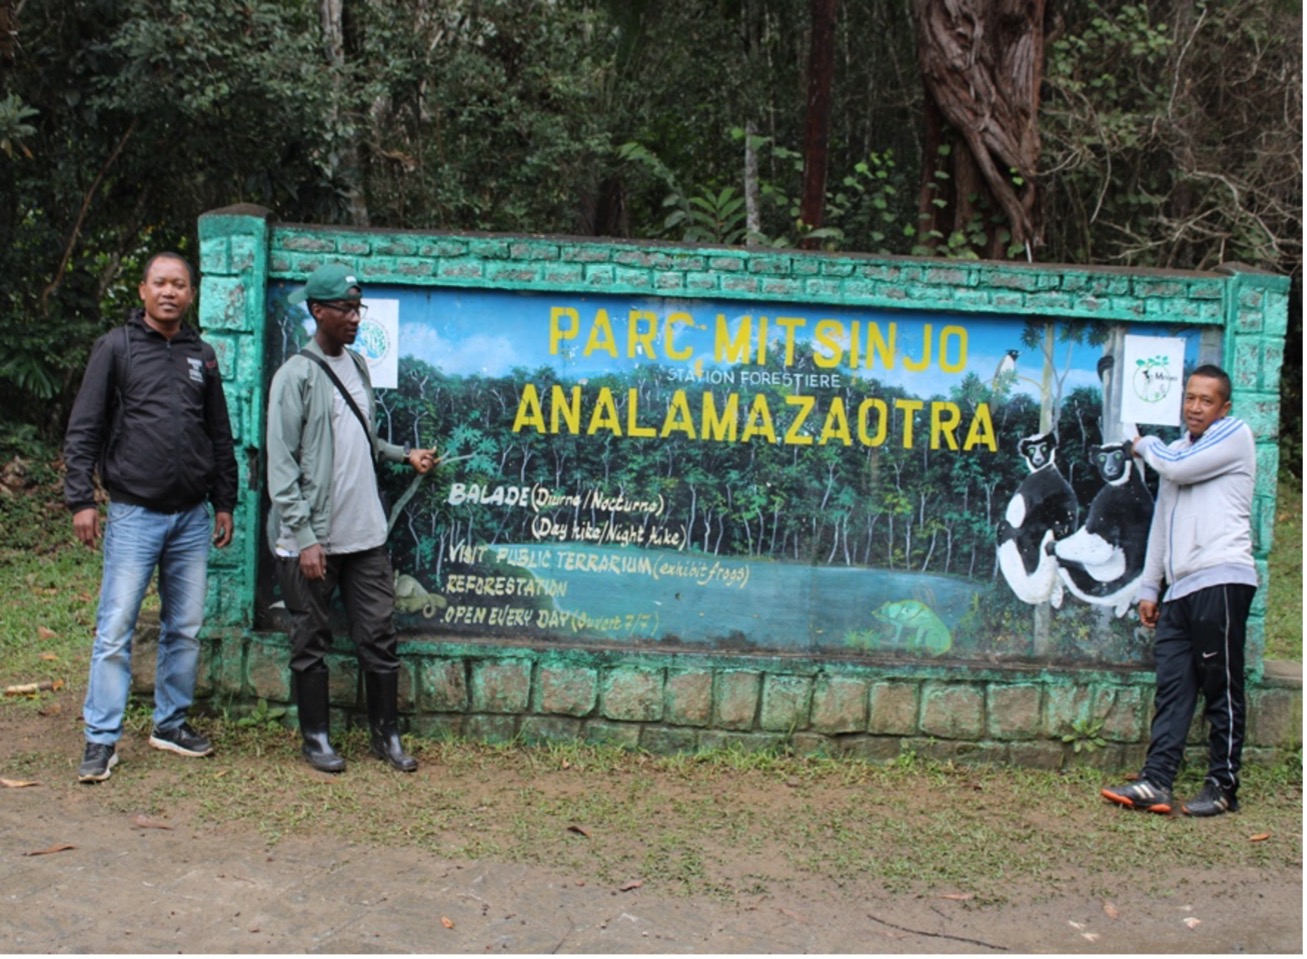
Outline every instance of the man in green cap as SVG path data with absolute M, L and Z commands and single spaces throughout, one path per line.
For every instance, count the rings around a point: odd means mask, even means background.
M 403 751 L 397 725 L 399 664 L 394 623 L 394 575 L 386 552 L 387 520 L 377 492 L 376 463 L 405 461 L 422 474 L 435 465 L 435 451 L 391 444 L 376 434 L 374 393 L 365 359 L 352 349 L 364 312 L 361 286 L 351 267 L 330 262 L 313 271 L 304 287 L 291 293 L 291 303 L 305 303 L 317 326 L 311 340 L 276 371 L 270 389 L 267 423 L 268 486 L 272 504 L 266 533 L 277 560 L 278 578 L 290 621 L 291 664 L 305 759 L 320 772 L 341 772 L 346 764 L 329 743 L 328 673 L 325 656 L 332 639 L 328 617 L 331 597 L 338 588 L 348 616 L 349 630 L 364 676 L 373 754 L 401 771 L 414 772 L 418 762 Z

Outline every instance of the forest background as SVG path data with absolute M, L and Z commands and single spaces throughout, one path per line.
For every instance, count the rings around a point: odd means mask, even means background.
M 1301 477 L 1302 8 L 1289 0 L 1102 2 L 735 0 L 691 4 L 657 0 L 257 0 L 219 5 L 183 0 L 1 0 L 0 45 L 0 354 L 0 441 L 17 452 L 58 442 L 91 342 L 133 305 L 142 260 L 163 247 L 195 255 L 197 215 L 235 202 L 259 203 L 287 222 L 649 238 L 952 257 L 996 256 L 1058 263 L 1201 269 L 1235 261 L 1289 275 L 1293 282 L 1282 391 L 1281 468 Z M 959 52 L 996 78 L 995 114 L 1014 142 L 979 146 L 959 100 L 988 94 L 948 89 L 937 62 Z

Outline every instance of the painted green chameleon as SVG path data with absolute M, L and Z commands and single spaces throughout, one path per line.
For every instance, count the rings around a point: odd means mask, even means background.
M 924 649 L 932 655 L 941 655 L 951 649 L 952 637 L 950 630 L 932 609 L 918 600 L 910 599 L 887 602 L 872 613 L 876 619 L 895 628 L 892 646 Z M 906 644 L 903 637 L 906 631 L 907 635 Z

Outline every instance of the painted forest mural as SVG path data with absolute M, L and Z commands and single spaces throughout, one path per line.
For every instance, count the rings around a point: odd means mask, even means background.
M 1133 606 L 1156 482 L 1128 453 L 1136 424 L 1121 422 L 1120 390 L 1128 387 L 1124 327 L 1068 319 L 859 309 L 779 303 L 370 286 L 364 293 L 372 316 L 355 345 L 373 365 L 381 433 L 395 442 L 438 446 L 442 465 L 427 478 L 384 471 L 400 627 L 413 639 L 429 634 L 600 646 L 637 645 L 897 660 L 1122 664 L 1145 661 L 1150 648 Z M 311 322 L 275 283 L 269 289 L 269 372 L 311 335 Z M 1172 343 L 1188 368 L 1219 345 L 1196 329 L 1132 324 L 1130 329 Z M 1175 427 L 1140 424 L 1138 429 L 1173 438 Z M 265 607 L 275 605 L 275 588 L 264 575 Z

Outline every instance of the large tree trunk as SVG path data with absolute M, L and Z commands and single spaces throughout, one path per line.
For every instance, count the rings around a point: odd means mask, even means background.
M 803 182 L 800 218 L 807 229 L 819 229 L 823 219 L 835 46 L 834 41 L 838 0 L 811 0 L 811 33 L 805 125 Z M 814 245 L 804 240 L 804 247 Z
M 340 115 L 346 92 L 345 48 L 344 41 L 344 0 L 321 0 L 321 15 L 325 59 L 331 68 L 334 81 L 329 128 L 341 129 Z M 355 226 L 370 226 L 370 217 L 364 192 L 362 162 L 357 130 L 353 128 L 339 145 L 340 161 L 331 172 L 342 180 L 346 194 L 349 223 Z
M 913 0 L 918 36 L 918 60 L 928 100 L 925 143 L 936 148 L 924 158 L 920 207 L 923 241 L 932 248 L 940 237 L 967 230 L 977 215 L 1000 213 L 1010 235 L 1005 238 L 997 224 L 985 223 L 985 241 L 973 250 L 984 257 L 1003 258 L 1009 246 L 1024 248 L 1028 257 L 1043 242 L 1035 178 L 1039 154 L 1038 111 L 1044 59 L 1045 0 Z M 938 148 L 946 144 L 952 148 L 944 155 Z

